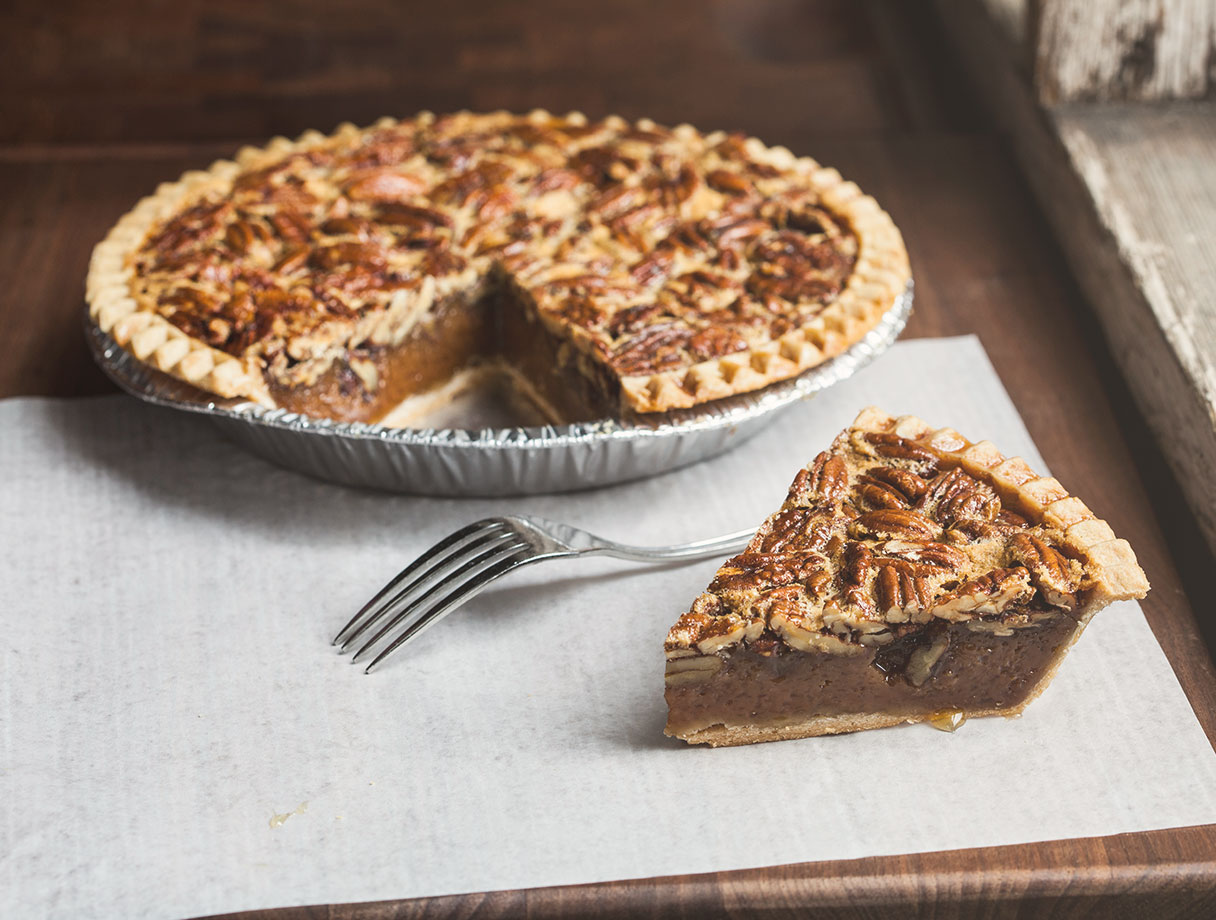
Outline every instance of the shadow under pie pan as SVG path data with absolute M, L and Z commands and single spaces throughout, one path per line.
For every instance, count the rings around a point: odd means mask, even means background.
M 605 486 L 655 475 L 712 457 L 744 442 L 792 405 L 848 377 L 887 349 L 903 330 L 912 307 L 912 283 L 862 340 L 832 359 L 797 376 L 762 389 L 688 409 L 624 420 L 608 419 L 564 425 L 493 428 L 398 428 L 366 423 L 345 423 L 305 416 L 244 401 L 218 399 L 136 360 L 86 317 L 86 336 L 97 363 L 119 387 L 146 402 L 199 414 L 212 420 L 236 444 L 278 465 L 335 483 L 404 493 L 451 496 L 499 496 L 556 493 Z

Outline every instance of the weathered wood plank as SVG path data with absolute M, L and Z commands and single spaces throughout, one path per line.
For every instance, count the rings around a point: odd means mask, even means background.
M 1123 259 L 1132 269 L 1167 335 L 1209 402 L 1216 396 L 1216 105 L 1205 103 L 1173 103 L 1162 106 L 1121 105 L 1096 107 L 1065 107 L 1051 113 L 1060 135 Z
M 982 0 L 991 18 L 1010 39 L 1016 47 L 1027 46 L 1030 24 L 1030 13 L 1029 0 Z
M 1202 98 L 1209 90 L 1216 5 L 1209 0 L 1033 0 L 1030 21 L 1034 46 L 1034 81 L 1040 100 L 1048 104 L 1083 101 L 1189 99 Z
M 1173 103 L 1164 108 L 1140 106 L 1052 111 L 1051 121 L 1089 198 L 1082 209 L 1050 208 L 1064 248 L 1087 295 L 1100 314 L 1114 354 L 1215 552 L 1216 546 L 1216 388 L 1216 158 L 1216 105 Z
M 1210 474 L 1216 459 L 1216 155 L 1216 103 L 1040 108 L 1018 66 L 1020 50 L 1000 21 L 966 0 L 938 0 L 938 5 L 966 65 L 1013 143 L 1014 151 L 1105 334 L 1138 405 L 1158 441 L 1213 551 L 1216 547 L 1216 478 Z

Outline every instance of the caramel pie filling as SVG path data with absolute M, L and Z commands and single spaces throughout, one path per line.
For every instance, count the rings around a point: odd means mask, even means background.
M 419 322 L 399 345 L 365 346 L 334 360 L 311 384 L 286 385 L 267 373 L 267 382 L 277 405 L 293 412 L 343 421 L 376 421 L 408 397 L 432 390 L 475 361 L 493 352 L 484 302 L 458 293 L 438 302 L 425 321 Z
M 267 381 L 276 404 L 293 412 L 345 421 L 376 421 L 408 398 L 432 392 L 464 370 L 475 368 L 500 372 L 489 377 L 496 386 L 508 386 L 532 410 L 549 422 L 573 422 L 605 417 L 617 407 L 617 383 L 581 358 L 571 346 L 548 330 L 522 294 L 496 279 L 476 292 L 460 292 L 439 300 L 400 344 L 360 348 L 333 362 L 312 384 L 283 385 L 268 374 Z
M 1001 632 L 972 624 L 944 624 L 940 630 L 899 647 L 870 648 L 857 655 L 805 654 L 780 646 L 745 646 L 722 656 L 716 669 L 684 672 L 690 677 L 674 680 L 665 692 L 670 714 L 666 732 L 696 742 L 698 733 L 719 725 L 727 730 L 746 725 L 778 731 L 786 725 L 863 713 L 892 724 L 923 719 L 929 712 L 958 711 L 967 714 L 1016 714 L 1028 702 L 1040 682 L 1077 631 L 1077 622 L 1064 613 L 1046 613 L 1037 624 Z

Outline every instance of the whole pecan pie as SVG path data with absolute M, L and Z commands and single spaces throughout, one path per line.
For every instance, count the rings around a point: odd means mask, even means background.
M 376 421 L 407 398 L 452 391 L 470 369 L 508 373 L 530 401 L 554 422 L 686 407 L 785 379 L 843 350 L 870 329 L 908 285 L 909 271 L 902 239 L 886 213 L 836 172 L 743 136 L 610 118 L 598 121 L 538 112 L 520 116 L 505 113 L 432 115 L 277 140 L 162 186 L 122 219 L 95 251 L 87 283 L 91 315 L 122 347 L 144 362 L 212 393 L 340 420 Z
M 917 417 L 894 418 L 870 407 L 797 477 L 782 508 L 764 522 L 745 551 L 722 565 L 708 588 L 672 628 L 666 640 L 668 735 L 717 746 L 814 736 L 930 720 L 952 728 L 968 717 L 1018 713 L 1049 684 L 1064 655 L 1095 613 L 1112 601 L 1143 597 L 1149 586 L 1130 546 L 1054 479 L 1038 477 L 1020 458 L 1007 459 L 989 442 L 970 443 L 950 429 L 933 430 Z

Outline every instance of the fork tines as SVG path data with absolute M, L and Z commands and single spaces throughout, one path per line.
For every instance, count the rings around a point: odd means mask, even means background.
M 396 630 L 397 634 L 366 668 L 369 672 L 386 656 L 486 585 L 520 563 L 531 551 L 531 545 L 507 522 L 496 517 L 476 522 L 452 534 L 433 546 L 408 565 L 367 603 L 333 639 L 344 653 L 376 625 L 388 619 L 354 654 L 352 662 L 358 661 Z

